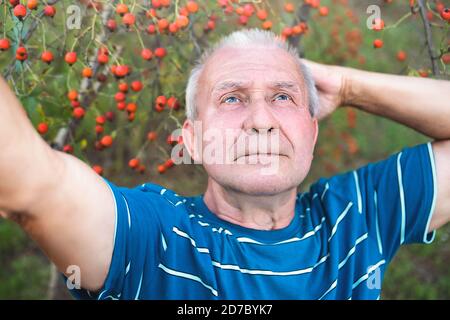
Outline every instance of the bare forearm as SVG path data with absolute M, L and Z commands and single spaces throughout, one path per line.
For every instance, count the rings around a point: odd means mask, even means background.
M 392 75 L 355 70 L 352 69 L 347 84 L 346 105 L 350 105 L 365 111 L 391 119 L 410 127 L 422 133 L 435 139 L 450 139 L 450 81 Z
M 50 147 L 41 139 L 33 127 L 20 103 L 8 86 L 2 77 L 0 77 L 0 185 L 0 210 L 4 210 L 8 212 L 16 212 L 24 210 L 27 203 L 32 196 L 36 195 L 37 189 L 42 186 L 41 182 L 45 176 L 55 157 L 54 153 Z

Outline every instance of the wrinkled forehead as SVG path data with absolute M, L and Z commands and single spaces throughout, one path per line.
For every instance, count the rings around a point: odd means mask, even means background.
M 238 48 L 226 47 L 218 50 L 212 54 L 206 62 L 200 80 L 203 93 L 210 95 L 215 88 L 225 82 L 237 82 L 251 84 L 266 87 L 272 87 L 274 83 L 288 83 L 296 85 L 304 93 L 304 80 L 297 62 L 290 54 L 280 48 L 252 47 Z

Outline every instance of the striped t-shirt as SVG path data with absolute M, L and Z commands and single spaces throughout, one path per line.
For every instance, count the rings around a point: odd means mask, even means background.
M 76 289 L 70 290 L 75 297 L 98 299 L 380 299 L 381 284 L 386 268 L 401 244 L 432 242 L 436 232 L 427 234 L 436 199 L 436 180 L 432 147 L 427 143 L 404 149 L 384 160 L 329 178 L 321 178 L 311 186 L 308 192 L 298 194 L 295 207 L 295 215 L 288 227 L 270 231 L 250 229 L 219 219 L 205 204 L 202 196 L 184 197 L 158 185 L 148 183 L 132 188 L 119 187 L 107 181 L 114 195 L 116 207 L 116 220 L 113 255 L 108 275 L 102 289 L 95 293 Z

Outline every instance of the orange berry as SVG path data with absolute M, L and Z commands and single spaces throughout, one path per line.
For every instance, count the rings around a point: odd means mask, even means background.
M 109 135 L 107 135 L 103 137 L 102 138 L 100 141 L 101 145 L 105 147 L 109 147 L 111 146 L 113 142 L 113 138 Z
M 188 12 L 192 13 L 196 13 L 198 10 L 198 4 L 194 1 L 188 1 L 186 7 L 188 11 Z
M 82 76 L 85 78 L 91 78 L 93 74 L 92 68 L 88 67 L 84 67 L 86 68 L 83 68 L 82 72 Z
M 289 13 L 291 13 L 295 11 L 295 6 L 291 3 L 286 3 L 284 6 L 284 10 Z
M 70 101 L 74 101 L 78 99 L 78 92 L 75 90 L 70 90 L 67 96 Z
M 130 168 L 134 169 L 138 167 L 140 163 L 139 159 L 135 158 L 134 158 L 130 160 L 128 164 Z
M 117 13 L 122 16 L 127 13 L 128 13 L 129 9 L 128 11 L 128 6 L 125 4 L 118 4 L 116 8 L 116 13 Z
M 262 21 L 266 20 L 268 15 L 266 10 L 262 9 L 257 11 L 257 15 L 258 19 L 262 20 Z

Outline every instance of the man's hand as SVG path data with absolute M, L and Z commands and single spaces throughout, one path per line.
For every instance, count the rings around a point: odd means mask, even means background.
M 317 117 L 319 121 L 325 118 L 346 102 L 348 91 L 348 80 L 349 74 L 353 69 L 336 66 L 332 66 L 316 63 L 302 58 L 302 62 L 310 69 L 318 91 L 319 97 L 319 111 Z

